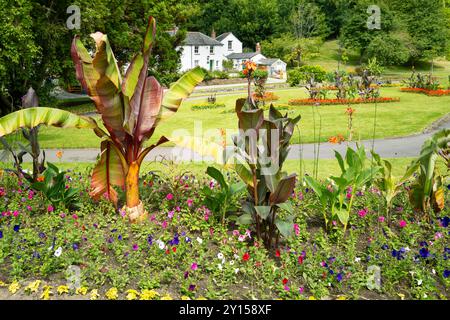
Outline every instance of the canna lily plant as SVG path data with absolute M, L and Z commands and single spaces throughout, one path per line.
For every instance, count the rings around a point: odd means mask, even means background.
M 106 35 L 99 32 L 90 35 L 96 43 L 96 51 L 94 57 L 90 55 L 77 35 L 73 40 L 71 52 L 76 69 L 76 75 L 82 86 L 93 100 L 102 120 L 107 132 L 97 127 L 94 132 L 103 139 L 101 143 L 101 156 L 93 172 L 91 184 L 92 189 L 91 196 L 95 199 L 105 196 L 117 205 L 118 199 L 114 186 L 125 189 L 126 193 L 126 203 L 125 210 L 128 217 L 132 222 L 145 220 L 146 214 L 139 196 L 139 173 L 140 167 L 146 155 L 157 146 L 168 141 L 166 137 L 162 136 L 157 143 L 144 148 L 144 143 L 153 135 L 158 124 L 176 112 L 183 101 L 204 78 L 204 72 L 199 68 L 194 69 L 187 73 L 164 94 L 162 87 L 154 77 L 147 75 L 150 55 L 155 38 L 156 28 L 156 23 L 154 18 L 150 16 L 141 51 L 135 55 L 122 80 L 122 77 Z

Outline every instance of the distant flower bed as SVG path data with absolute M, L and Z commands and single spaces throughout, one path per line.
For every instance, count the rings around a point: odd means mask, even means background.
M 259 97 L 255 92 L 253 95 L 253 99 L 257 101 L 257 102 L 262 101 L 266 101 L 264 102 L 270 101 L 274 101 L 279 100 L 279 97 L 272 92 L 266 92 L 263 97 Z
M 431 90 L 420 88 L 401 88 L 401 91 L 406 92 L 422 93 L 427 95 L 430 96 L 445 96 L 450 95 L 450 90 L 445 90 L 441 89 L 435 90 Z
M 381 97 L 379 98 L 373 98 L 365 99 L 361 98 L 351 99 L 293 99 L 289 101 L 289 105 L 293 106 L 304 105 L 313 105 L 317 104 L 324 105 L 338 105 L 355 104 L 378 103 L 399 102 L 400 98 Z
M 225 106 L 225 104 L 221 103 L 222 104 L 212 103 L 205 103 L 207 104 L 193 105 L 191 108 L 191 110 L 195 111 L 211 109 L 222 108 L 226 107 Z

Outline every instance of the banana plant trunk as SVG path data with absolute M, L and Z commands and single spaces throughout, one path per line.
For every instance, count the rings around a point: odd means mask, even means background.
M 144 209 L 143 205 L 139 198 L 139 173 L 140 167 L 138 163 L 135 161 L 129 165 L 129 169 L 126 176 L 126 209 L 127 215 L 131 222 L 142 222 L 146 217 L 146 213 Z

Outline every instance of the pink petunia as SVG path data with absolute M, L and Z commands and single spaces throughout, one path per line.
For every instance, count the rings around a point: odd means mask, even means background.
M 359 210 L 358 213 L 359 217 L 363 218 L 364 217 L 367 215 L 368 211 L 367 209 L 361 209 L 363 210 Z
M 188 207 L 192 207 L 193 203 L 193 200 L 192 199 L 188 199 L 187 202 Z
M 166 199 L 170 201 L 171 200 L 172 200 L 174 196 L 172 195 L 174 194 L 170 193 L 166 195 Z
M 381 216 L 378 218 L 379 222 L 383 223 L 385 221 L 385 217 L 383 216 Z
M 54 207 L 51 205 L 49 205 L 47 209 L 48 212 L 53 212 L 54 211 Z
M 196 263 L 192 263 L 191 267 L 191 271 L 192 270 L 194 271 L 198 269 L 198 264 Z
M 402 229 L 403 228 L 407 226 L 407 224 L 405 220 L 401 220 L 399 223 L 399 225 Z

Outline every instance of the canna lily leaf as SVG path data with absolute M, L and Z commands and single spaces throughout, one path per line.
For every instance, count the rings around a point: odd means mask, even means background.
M 142 93 L 143 98 L 139 112 L 137 116 L 137 122 L 134 137 L 140 142 L 145 138 L 147 138 L 152 135 L 154 131 L 157 124 L 161 109 L 161 105 L 163 96 L 163 89 L 157 80 L 153 77 L 148 77 L 146 81 L 144 90 L 143 95 Z
M 289 201 L 286 201 L 286 202 L 278 204 L 276 205 L 280 208 L 286 211 L 291 214 L 292 212 L 293 214 L 294 209 L 292 205 Z
M 280 233 L 285 237 L 290 237 L 293 233 L 294 228 L 293 224 L 292 219 L 283 220 L 279 218 L 277 218 L 275 222 L 276 225 Z
M 148 153 L 160 145 L 169 141 L 165 136 L 162 136 L 158 141 L 156 144 L 153 144 L 145 149 L 140 153 L 138 158 L 137 161 L 137 162 L 140 166 L 141 164 Z
M 238 225 L 248 225 L 252 223 L 253 219 L 251 215 L 247 213 L 245 213 L 237 218 L 237 221 L 236 221 Z
M 225 190 L 226 191 L 228 191 L 229 187 L 225 180 L 225 179 L 222 173 L 217 169 L 213 167 L 208 167 L 206 173 L 220 184 L 221 188 Z
M 347 210 L 341 209 L 342 210 L 337 210 L 336 213 L 340 222 L 345 226 L 348 224 L 349 218 L 349 212 Z
M 254 207 L 257 213 L 262 219 L 266 220 L 270 214 L 271 210 L 271 206 L 256 206 Z
M 286 202 L 292 194 L 293 191 L 295 186 L 296 179 L 296 175 L 294 174 L 289 176 L 288 176 L 281 179 L 276 188 L 275 192 L 271 193 L 270 198 L 269 198 L 271 203 L 273 204 L 277 204 Z
M 30 129 L 42 124 L 44 125 L 65 128 L 86 128 L 95 129 L 97 126 L 96 122 L 91 118 L 80 116 L 63 110 L 43 107 L 37 107 L 33 108 L 29 108 L 20 110 L 9 114 L 1 118 L 0 119 L 0 137 L 11 133 L 21 128 L 28 128 Z
M 117 193 L 112 186 L 125 187 L 125 179 L 128 169 L 124 157 L 111 140 L 106 140 L 101 143 L 101 150 L 102 150 L 100 159 L 93 171 L 91 183 L 92 190 L 90 194 L 95 200 L 99 200 L 101 196 L 105 195 L 117 205 Z

